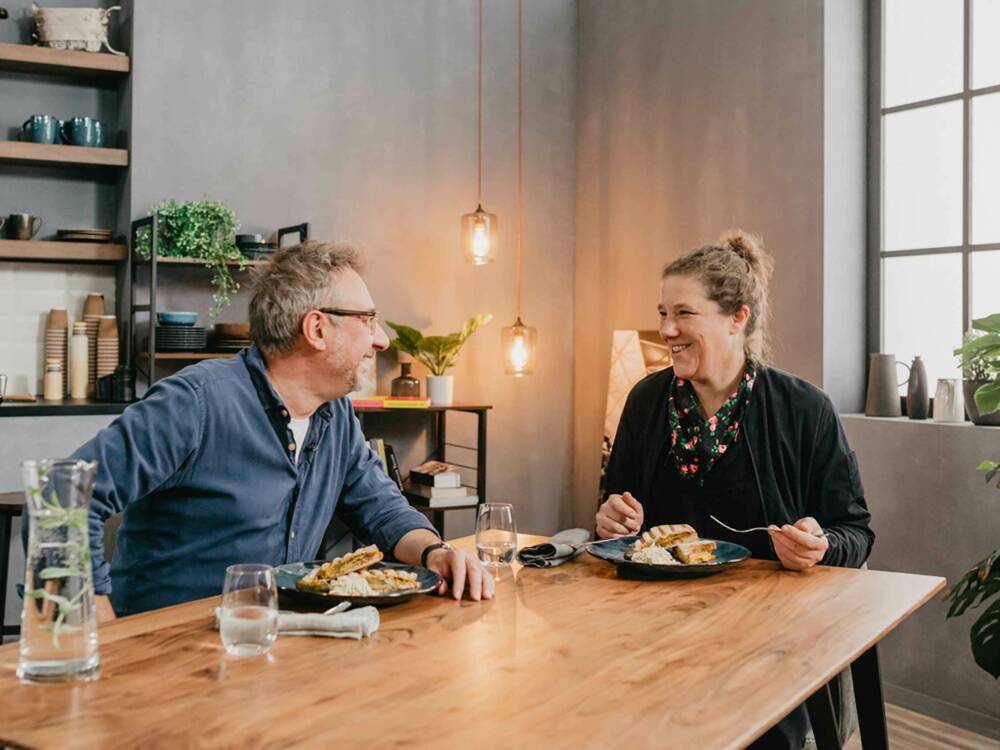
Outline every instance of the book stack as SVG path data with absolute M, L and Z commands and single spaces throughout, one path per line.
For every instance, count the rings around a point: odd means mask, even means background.
M 438 461 L 429 461 L 414 468 L 408 476 L 407 491 L 411 496 L 416 496 L 420 498 L 419 504 L 432 508 L 441 508 L 473 505 L 478 503 L 478 496 L 470 493 L 469 488 L 462 485 L 461 476 L 452 465 Z
M 374 438 L 367 441 L 372 450 L 380 460 L 384 470 L 402 492 L 404 491 L 404 485 L 397 460 L 393 449 L 391 445 L 386 443 L 380 438 Z
M 413 397 L 391 396 L 351 396 L 353 406 L 358 409 L 371 408 L 402 409 L 427 409 L 430 405 L 429 398 Z

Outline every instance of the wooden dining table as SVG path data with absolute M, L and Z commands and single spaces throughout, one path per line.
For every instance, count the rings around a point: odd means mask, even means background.
M 474 748 L 501 746 L 532 748 L 743 748 L 796 707 L 817 694 L 835 674 L 857 660 L 865 667 L 855 673 L 855 688 L 871 705 L 877 685 L 876 643 L 944 586 L 942 578 L 890 572 L 819 567 L 803 572 L 785 571 L 774 562 L 749 560 L 708 578 L 650 581 L 621 578 L 611 564 L 584 554 L 559 567 L 540 569 L 513 565 L 498 572 L 495 599 L 483 603 L 428 595 L 382 611 L 379 631 L 365 640 L 280 635 L 269 656 L 236 658 L 226 655 L 214 624 L 215 597 L 119 619 L 100 628 L 101 678 L 84 684 L 25 685 L 16 678 L 17 643 L 0 649 L 0 745 L 37 748 L 239 747 Z M 865 750 L 881 741 L 870 710 L 862 717 L 868 724 Z M 520 535 L 521 547 L 544 538 Z M 455 541 L 470 550 L 471 538 Z

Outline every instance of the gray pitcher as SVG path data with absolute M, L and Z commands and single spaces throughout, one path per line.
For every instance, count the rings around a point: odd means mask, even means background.
M 927 419 L 930 414 L 928 381 L 925 366 L 920 356 L 915 356 L 910 366 L 910 373 L 906 399 L 908 419 L 919 420 Z
M 891 354 L 871 353 L 870 357 L 869 376 L 865 412 L 866 416 L 883 417 L 901 417 L 901 409 L 898 388 L 909 379 L 897 382 L 896 368 L 898 364 L 910 369 L 905 363 L 897 362 L 895 355 Z

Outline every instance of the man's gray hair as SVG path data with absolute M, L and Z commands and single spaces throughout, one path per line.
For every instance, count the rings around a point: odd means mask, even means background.
M 251 339 L 265 355 L 276 355 L 291 349 L 300 333 L 302 318 L 311 310 L 336 304 L 336 290 L 331 294 L 333 275 L 349 268 L 360 273 L 362 266 L 361 252 L 355 247 L 345 243 L 307 241 L 277 251 L 267 265 L 260 267 L 255 276 L 253 295 L 249 307 L 250 333 Z

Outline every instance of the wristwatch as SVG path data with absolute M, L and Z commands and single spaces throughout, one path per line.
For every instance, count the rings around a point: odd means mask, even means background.
M 449 550 L 453 549 L 450 545 L 442 541 L 440 541 L 426 546 L 421 555 L 420 561 L 421 567 L 426 567 L 428 557 L 431 552 L 438 549 L 442 549 Z

